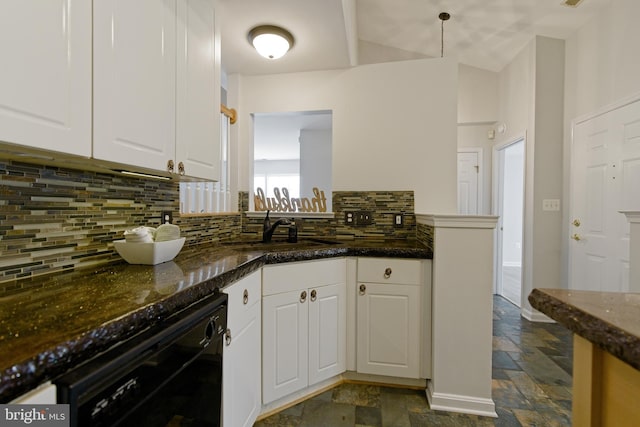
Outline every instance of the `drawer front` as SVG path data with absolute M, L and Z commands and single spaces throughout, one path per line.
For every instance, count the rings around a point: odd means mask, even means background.
M 319 260 L 268 266 L 263 267 L 262 279 L 263 285 L 262 289 L 263 295 L 270 295 L 297 290 L 302 290 L 320 286 L 342 283 L 346 282 L 346 260 L 343 258 L 335 258 L 331 259 Z
M 245 277 L 240 280 L 229 285 L 222 290 L 228 295 L 228 300 L 229 314 L 241 316 L 254 305 L 261 301 L 261 275 L 259 270 L 258 270 Z
M 357 277 L 359 282 L 380 283 L 395 283 L 415 285 L 420 285 L 422 282 L 422 275 L 423 265 L 421 260 L 388 258 L 358 258 Z

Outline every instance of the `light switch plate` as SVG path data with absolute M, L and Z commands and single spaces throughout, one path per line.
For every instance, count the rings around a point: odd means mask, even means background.
M 543 211 L 559 211 L 560 209 L 560 200 L 558 199 L 544 199 L 543 202 Z

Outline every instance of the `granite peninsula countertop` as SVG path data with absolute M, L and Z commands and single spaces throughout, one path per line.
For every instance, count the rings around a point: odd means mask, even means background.
M 580 336 L 586 339 L 632 366 L 640 371 L 640 293 L 627 293 L 584 291 L 557 289 L 533 289 L 528 299 L 532 306 Z
M 207 244 L 186 248 L 172 261 L 154 266 L 130 265 L 124 262 L 100 267 L 28 279 L 28 290 L 0 297 L 0 403 L 6 403 L 42 383 L 58 376 L 84 361 L 149 327 L 156 325 L 177 312 L 220 291 L 223 287 L 234 282 L 267 264 L 273 264 L 345 256 L 391 257 L 431 259 L 432 252 L 416 240 L 374 240 L 364 239 L 335 242 L 309 239 L 295 244 L 275 241 L 269 244 L 247 242 Z

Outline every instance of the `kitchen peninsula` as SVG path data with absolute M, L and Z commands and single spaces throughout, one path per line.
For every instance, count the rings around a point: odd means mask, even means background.
M 574 332 L 573 387 L 573 423 L 577 426 L 634 426 L 640 424 L 640 408 L 636 399 L 640 393 L 640 294 L 567 290 L 561 289 L 534 289 L 528 297 L 531 305 Z
M 391 257 L 428 259 L 432 257 L 432 252 L 416 240 L 370 241 L 365 239 L 332 244 L 304 241 L 294 245 L 275 243 L 267 246 L 250 242 L 213 245 L 209 244 L 183 250 L 175 260 L 152 267 L 122 263 L 96 268 L 29 279 L 28 291 L 16 292 L 0 299 L 0 401 L 7 402 L 40 384 L 57 376 L 78 364 L 198 301 L 268 264 L 275 264 L 338 257 Z

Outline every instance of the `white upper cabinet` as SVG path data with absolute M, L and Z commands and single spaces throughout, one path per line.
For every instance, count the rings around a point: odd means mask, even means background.
M 158 170 L 167 170 L 167 163 L 174 160 L 175 148 L 176 53 L 176 0 L 103 0 L 94 2 L 94 127 L 93 156 L 98 159 L 111 161 Z
M 91 153 L 91 2 L 84 0 L 3 0 L 0 4 L 0 48 L 1 56 L 0 103 L 0 141 L 30 147 L 89 157 Z
M 219 181 L 220 175 L 220 37 L 212 0 L 184 0 L 178 2 L 177 71 L 177 131 L 175 156 L 177 165 L 182 161 L 186 175 Z
M 219 54 L 216 48 L 214 5 L 212 0 L 102 0 L 94 3 L 94 125 L 93 156 L 98 159 L 159 171 L 166 171 L 199 178 L 217 180 L 219 173 Z

